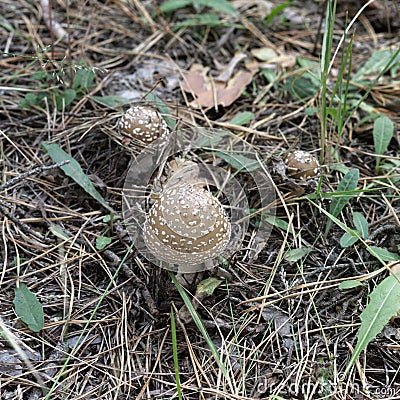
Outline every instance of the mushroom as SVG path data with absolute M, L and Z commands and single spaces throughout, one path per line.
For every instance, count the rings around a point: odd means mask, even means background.
M 189 183 L 181 183 L 177 185 L 167 185 L 159 197 L 152 206 L 146 217 L 143 229 L 144 241 L 148 249 L 157 259 L 170 264 L 193 266 L 207 262 L 215 258 L 223 252 L 229 242 L 231 234 L 231 224 L 225 211 L 218 199 L 214 197 L 210 191 Z
M 318 177 L 320 172 L 320 165 L 316 157 L 309 153 L 301 150 L 295 150 L 294 152 L 288 153 L 284 160 L 286 167 L 288 177 L 305 181 L 309 179 Z
M 159 138 L 168 136 L 170 131 L 166 123 L 159 112 L 150 106 L 142 106 L 136 105 L 129 108 L 121 118 L 119 122 L 119 132 L 123 137 L 121 141 L 122 144 L 129 145 L 133 139 L 136 145 L 141 145 L 139 146 L 147 145 Z

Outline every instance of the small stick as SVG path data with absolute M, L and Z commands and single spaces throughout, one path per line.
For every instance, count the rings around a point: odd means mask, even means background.
M 16 177 L 11 179 L 2 185 L 0 187 L 0 192 L 13 185 L 30 176 L 34 175 L 38 175 L 47 170 L 54 169 L 69 163 L 71 161 L 67 160 L 48 166 L 40 166 L 33 169 Z
M 20 227 L 23 232 L 30 234 L 43 241 L 47 241 L 49 240 L 39 233 L 35 231 L 26 224 L 18 219 L 19 218 L 15 217 L 8 212 L 4 210 L 4 207 L 7 207 L 7 203 L 6 203 L 1 200 L 0 201 L 0 214 L 2 214 L 7 218 L 13 222 L 15 224 Z
M 64 28 L 63 28 L 59 22 L 52 18 L 52 14 L 51 5 L 49 0 L 40 0 L 40 4 L 43 12 L 43 18 L 48 28 L 49 28 L 52 34 L 53 32 L 55 36 L 58 40 L 60 39 L 64 41 L 68 41 L 68 34 Z

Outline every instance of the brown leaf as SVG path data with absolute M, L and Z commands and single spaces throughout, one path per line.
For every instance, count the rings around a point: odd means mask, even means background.
M 253 76 L 253 72 L 251 72 L 240 70 L 235 74 L 226 82 L 217 81 L 211 77 L 207 75 L 209 69 L 195 63 L 186 74 L 182 83 L 182 89 L 186 92 L 191 93 L 195 99 L 191 104 L 191 106 L 196 108 L 205 107 L 215 107 L 219 105 L 228 106 L 234 102 L 241 94 L 245 88 L 251 81 Z

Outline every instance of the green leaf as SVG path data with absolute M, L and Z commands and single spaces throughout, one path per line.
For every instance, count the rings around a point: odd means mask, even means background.
M 289 224 L 286 221 L 276 217 L 271 216 L 267 216 L 263 218 L 266 222 L 283 230 L 287 232 L 289 228 Z
M 400 282 L 398 281 L 400 274 L 395 277 L 391 275 L 382 281 L 373 291 L 370 295 L 370 301 L 360 316 L 361 321 L 361 326 L 358 335 L 358 340 L 351 358 L 343 375 L 345 377 L 360 354 L 367 346 L 382 330 L 391 318 L 397 315 L 400 310 Z
M 313 251 L 313 248 L 306 247 L 302 247 L 300 248 L 299 248 L 287 251 L 284 256 L 285 259 L 290 262 L 295 262 L 299 260 Z
M 178 349 L 178 340 L 177 336 L 176 327 L 175 316 L 173 307 L 171 305 L 171 328 L 172 346 L 175 376 L 177 391 L 179 400 L 183 399 L 181 386 L 179 370 Z
M 340 243 L 341 247 L 346 248 L 352 245 L 358 241 L 360 233 L 355 231 L 350 232 L 345 232 L 340 239 Z
M 80 89 L 86 90 L 92 88 L 94 85 L 94 80 L 95 74 L 93 70 L 89 67 L 77 66 L 77 67 L 74 78 L 72 87 L 76 92 Z
M 229 122 L 230 124 L 235 125 L 241 126 L 248 122 L 252 121 L 255 117 L 255 114 L 252 112 L 247 111 L 239 113 L 232 118 Z
M 289 93 L 294 100 L 302 100 L 307 99 L 315 95 L 315 94 L 319 88 L 313 85 L 311 78 L 305 75 L 303 76 L 293 76 L 288 78 L 285 84 L 285 88 Z
M 160 112 L 168 126 L 171 130 L 175 129 L 177 123 L 175 119 L 174 119 L 168 116 L 171 115 L 171 111 L 169 107 L 165 104 L 161 98 L 157 96 L 152 93 L 148 93 L 145 97 L 146 100 L 151 102 L 155 104 L 156 105 L 159 112 Z
M 348 280 L 340 283 L 338 287 L 341 290 L 345 290 L 352 289 L 358 287 L 363 286 L 365 285 L 361 282 L 357 280 Z
M 107 237 L 106 237 L 101 236 L 96 238 L 96 249 L 98 250 L 102 250 L 112 242 L 111 238 Z
M 44 314 L 42 304 L 38 300 L 35 294 L 31 292 L 25 284 L 21 284 L 18 288 L 15 289 L 15 296 L 13 301 L 15 309 L 15 312 L 28 327 L 32 332 L 38 332 L 43 329 L 44 325 Z
M 195 7 L 204 6 L 209 7 L 215 10 L 228 14 L 234 14 L 238 12 L 228 1 L 224 0 L 167 0 L 160 6 L 160 10 L 166 13 L 174 11 L 180 8 L 187 7 L 185 6 L 191 5 Z
M 184 288 L 180 285 L 175 276 L 171 271 L 169 274 L 186 306 L 191 316 L 197 327 L 207 344 L 219 367 L 222 373 L 226 379 L 229 379 L 229 374 L 225 364 L 224 364 L 216 347 L 210 336 L 199 315 L 194 308 Z
M 400 260 L 400 256 L 397 254 L 376 246 L 368 246 L 367 249 L 373 256 L 379 258 L 383 261 L 387 262 L 390 261 L 398 261 Z
M 211 277 L 201 281 L 198 285 L 196 291 L 196 295 L 202 294 L 206 294 L 207 296 L 211 296 L 214 292 L 217 287 L 223 282 L 217 278 Z
M 70 238 L 69 235 L 66 234 L 60 226 L 53 224 L 51 224 L 50 227 L 50 231 L 57 237 L 62 240 L 67 240 Z
M 373 131 L 373 135 L 375 152 L 378 156 L 383 155 L 386 151 L 393 136 L 394 131 L 394 127 L 392 122 L 389 118 L 385 116 L 381 116 L 374 121 Z M 378 167 L 380 161 L 380 157 L 376 157 L 376 166 Z
M 286 8 L 292 4 L 292 1 L 287 1 L 285 2 L 280 4 L 274 8 L 266 18 L 263 23 L 267 26 L 271 23 L 274 18 Z
M 110 95 L 106 96 L 92 96 L 91 98 L 100 104 L 110 108 L 114 108 L 130 103 L 130 99 L 121 96 L 115 95 Z
M 208 128 L 202 128 L 200 127 L 196 129 L 198 129 L 200 133 L 202 129 L 203 131 L 204 129 L 204 134 L 200 139 L 195 145 L 196 147 L 201 148 L 207 148 L 212 149 L 219 143 L 225 138 L 223 137 L 231 136 L 231 133 L 225 130 L 216 130 L 210 131 L 206 129 Z
M 196 27 L 203 26 L 212 27 L 219 26 L 223 26 L 227 23 L 222 22 L 219 15 L 212 13 L 203 13 L 205 14 L 195 15 L 193 18 L 187 19 L 174 25 L 173 30 L 176 31 L 184 27 Z
M 359 169 L 352 169 L 344 176 L 342 180 L 339 184 L 337 188 L 337 192 L 349 192 L 349 195 L 344 194 L 341 196 L 333 197 L 329 210 L 329 214 L 336 218 L 340 214 L 344 207 L 349 201 L 353 196 L 350 192 L 356 189 L 359 177 Z M 333 222 L 331 219 L 328 219 L 325 231 L 325 236 L 328 234 L 332 226 Z
M 43 149 L 47 152 L 55 163 L 59 163 L 67 160 L 70 162 L 60 167 L 66 175 L 70 177 L 79 185 L 91 196 L 96 200 L 106 209 L 111 212 L 115 213 L 115 211 L 111 208 L 103 197 L 97 191 L 88 177 L 84 173 L 81 167 L 77 161 L 71 156 L 59 147 L 58 144 L 42 142 L 41 145 Z
M 353 222 L 359 234 L 363 239 L 367 239 L 368 237 L 368 232 L 369 228 L 368 223 L 364 215 L 358 212 L 354 212 L 353 215 Z
M 56 107 L 58 111 L 60 111 L 69 106 L 73 101 L 76 97 L 76 91 L 72 89 L 67 89 L 63 91 L 56 95 L 55 100 L 56 98 Z
M 250 172 L 260 169 L 260 165 L 259 161 L 252 159 L 246 157 L 240 154 L 234 152 L 219 150 L 214 151 L 216 156 L 224 160 L 233 167 L 238 170 L 244 170 Z
M 357 72 L 352 79 L 354 82 L 359 81 L 365 80 L 368 76 L 372 76 L 383 71 L 391 68 L 397 64 L 397 66 L 400 62 L 400 54 L 398 50 L 397 51 L 390 49 L 386 49 L 384 50 L 378 50 L 372 53 L 371 57 L 365 63 Z M 392 57 L 393 59 L 391 63 Z

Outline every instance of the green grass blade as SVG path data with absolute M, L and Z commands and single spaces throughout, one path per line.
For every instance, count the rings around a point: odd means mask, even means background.
M 221 371 L 225 378 L 229 381 L 229 375 L 226 366 L 222 362 L 218 351 L 209 335 L 207 330 L 202 322 L 200 317 L 194 308 L 188 296 L 183 288 L 176 279 L 175 275 L 170 271 L 170 276 L 172 280 L 177 288 L 179 293 L 183 300 L 192 318 L 200 332 L 204 338 L 219 367 L 220 367 Z
M 391 275 L 382 281 L 373 291 L 370 295 L 370 302 L 360 315 L 361 325 L 358 335 L 358 340 L 351 358 L 343 374 L 343 380 L 348 373 L 356 360 L 360 354 L 367 346 L 382 330 L 391 318 L 397 315 L 400 310 L 400 281 L 399 283 L 400 274 L 396 277 Z
M 341 212 L 345 206 L 353 196 L 352 191 L 356 189 L 359 177 L 359 169 L 352 169 L 346 174 L 338 185 L 337 190 L 341 192 L 346 192 L 350 194 L 339 197 L 334 197 L 333 196 L 329 211 L 330 216 L 338 217 Z M 325 238 L 330 230 L 333 224 L 332 219 L 328 219 L 325 231 Z
M 178 396 L 179 400 L 183 399 L 182 394 L 179 371 L 178 350 L 177 338 L 176 331 L 176 327 L 175 316 L 173 308 L 171 306 L 171 330 L 172 342 L 172 346 L 174 365 L 176 383 Z

